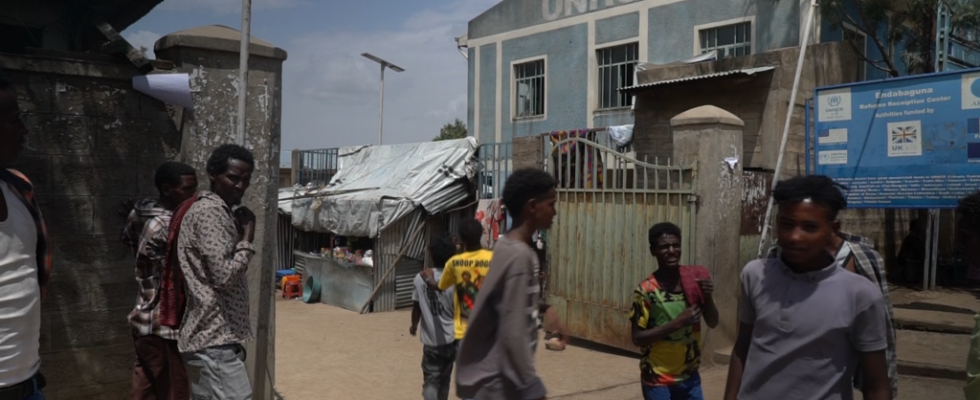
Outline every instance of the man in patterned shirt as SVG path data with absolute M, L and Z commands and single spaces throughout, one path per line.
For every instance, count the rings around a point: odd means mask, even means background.
M 713 283 L 709 280 L 696 281 L 704 299 L 699 300 L 686 296 L 682 283 L 682 268 L 695 268 L 680 265 L 681 251 L 681 229 L 674 224 L 666 222 L 656 224 L 648 231 L 648 239 L 651 253 L 657 259 L 658 269 L 634 289 L 632 306 L 629 316 L 632 327 L 632 340 L 635 345 L 644 348 L 640 363 L 643 400 L 703 400 L 699 370 L 701 350 L 701 315 L 710 328 L 717 326 L 719 315 L 712 297 Z
M 168 228 L 174 209 L 182 202 L 194 196 L 198 185 L 195 168 L 179 162 L 166 162 L 156 169 L 154 180 L 160 195 L 158 199 L 144 199 L 137 204 L 129 215 L 128 222 L 123 231 L 122 239 L 132 250 L 136 258 L 135 276 L 139 288 L 135 307 L 128 317 L 133 332 L 136 351 L 136 359 L 134 367 L 131 400 L 153 399 L 160 400 L 182 400 L 190 397 L 186 371 L 177 346 L 177 331 L 161 324 L 159 310 L 159 292 L 168 238 Z
M 242 343 L 253 338 L 249 317 L 249 294 L 246 275 L 248 265 L 254 253 L 253 245 L 255 226 L 255 215 L 245 207 L 238 207 L 249 185 L 254 168 L 254 158 L 248 150 L 238 145 L 226 144 L 215 149 L 209 158 L 206 169 L 210 180 L 210 190 L 201 191 L 182 219 L 177 241 L 177 254 L 186 287 L 187 307 L 182 320 L 179 341 L 179 348 L 186 362 L 191 385 L 192 398 L 232 400 L 251 399 L 252 391 L 245 364 L 245 351 Z

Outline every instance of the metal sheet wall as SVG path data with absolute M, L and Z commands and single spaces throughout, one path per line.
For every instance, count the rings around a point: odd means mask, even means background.
M 278 213 L 277 228 L 277 261 L 276 270 L 293 268 L 295 263 L 293 252 L 295 248 L 295 235 L 293 226 L 291 224 L 291 217 L 282 213 Z
M 411 306 L 410 294 L 411 282 L 415 274 L 409 274 L 409 270 L 413 268 L 415 273 L 421 270 L 426 240 L 424 234 L 412 237 L 419 225 L 423 223 L 423 212 L 420 208 L 388 226 L 380 235 L 376 242 L 376 252 L 374 280 L 375 285 L 381 284 L 381 288 L 374 300 L 373 311 L 388 311 Z M 394 264 L 404 245 L 408 247 L 402 260 L 398 265 Z M 391 268 L 397 268 L 393 273 L 387 274 Z M 408 303 L 404 301 L 406 291 L 408 295 Z M 412 265 L 411 259 L 415 260 L 418 264 Z M 399 286 L 403 295 L 399 296 Z
M 550 272 L 548 277 L 549 299 L 564 318 L 566 325 L 573 336 L 624 349 L 633 349 L 627 317 L 633 287 L 656 269 L 656 262 L 649 253 L 647 230 L 657 222 L 673 222 L 682 229 L 682 263 L 689 263 L 693 257 L 695 216 L 694 167 L 662 166 L 641 162 L 609 148 L 584 139 L 569 139 L 556 143 L 555 150 L 568 149 L 568 157 L 556 157 L 557 165 L 552 165 L 552 172 L 561 171 L 562 183 L 558 190 L 557 217 L 549 236 Z
M 375 286 L 388 273 L 403 246 L 409 246 L 405 256 L 394 266 L 395 270 L 382 285 L 373 303 L 373 312 L 388 311 L 411 307 L 412 303 L 411 299 L 412 283 L 416 275 L 423 267 L 423 263 L 432 266 L 432 261 L 427 250 L 429 239 L 441 235 L 457 233 L 460 222 L 463 218 L 473 218 L 474 206 L 467 206 L 447 213 L 425 219 L 426 214 L 420 208 L 390 226 L 383 231 L 376 242 L 376 248 L 380 249 L 375 260 Z M 422 234 L 417 237 L 411 237 L 423 222 L 425 225 Z

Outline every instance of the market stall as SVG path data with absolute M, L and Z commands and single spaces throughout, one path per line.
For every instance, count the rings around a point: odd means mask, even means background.
M 320 302 L 358 311 L 387 311 L 411 306 L 411 287 L 413 278 L 427 262 L 426 249 L 429 238 L 455 229 L 461 217 L 473 216 L 476 203 L 473 187 L 477 141 L 471 137 L 465 139 L 397 145 L 348 147 L 339 149 L 337 173 L 325 187 L 312 189 L 297 188 L 290 199 L 291 225 L 300 232 L 328 233 L 332 238 L 329 249 L 294 251 L 294 256 L 302 259 L 307 275 L 317 278 L 320 283 Z M 363 263 L 370 250 L 370 266 Z

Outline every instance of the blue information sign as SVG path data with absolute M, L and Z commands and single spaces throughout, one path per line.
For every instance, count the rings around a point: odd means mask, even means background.
M 980 189 L 980 68 L 879 81 L 866 82 L 816 89 L 815 173 L 829 176 L 848 187 L 847 200 L 851 208 L 954 208 L 959 198 Z

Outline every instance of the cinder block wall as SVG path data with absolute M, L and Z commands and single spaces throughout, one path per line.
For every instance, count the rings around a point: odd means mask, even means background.
M 181 138 L 164 104 L 134 91 L 130 79 L 138 72 L 129 64 L 35 56 L 0 55 L 0 68 L 13 79 L 30 134 L 27 149 L 16 166 L 31 178 L 37 187 L 37 196 L 52 236 L 54 263 L 48 296 L 42 303 L 41 369 L 48 381 L 47 398 L 51 400 L 124 399 L 128 394 L 134 357 L 132 338 L 126 316 L 134 305 L 137 292 L 133 258 L 120 240 L 120 231 L 124 225 L 123 204 L 126 200 L 156 195 L 152 174 L 158 165 L 177 154 Z

